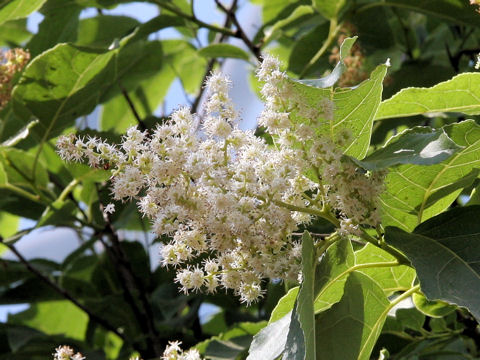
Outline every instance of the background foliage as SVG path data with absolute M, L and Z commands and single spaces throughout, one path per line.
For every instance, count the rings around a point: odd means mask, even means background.
M 108 10 L 128 1 L 100 0 L 0 0 L 0 44 L 5 47 L 29 48 L 32 60 L 17 78 L 11 101 L 0 112 L 0 233 L 4 246 L 16 255 L 16 260 L 0 260 L 0 304 L 29 304 L 29 308 L 0 324 L 0 359 L 47 359 L 57 344 L 67 343 L 88 355 L 88 359 L 126 359 L 136 352 L 145 359 L 158 358 L 169 340 L 181 340 L 185 348 L 196 345 L 205 357 L 213 359 L 277 359 L 342 359 L 480 359 L 480 337 L 477 320 L 480 316 L 480 249 L 479 226 L 480 106 L 480 75 L 473 72 L 480 41 L 480 14 L 465 0 L 388 0 L 312 0 L 251 0 L 262 16 L 255 33 L 246 33 L 235 14 L 246 2 L 216 3 L 225 20 L 221 25 L 201 21 L 194 13 L 204 0 L 149 0 L 158 7 L 159 15 L 143 24 L 133 17 L 109 15 Z M 246 309 L 231 293 L 182 295 L 173 282 L 173 273 L 150 264 L 149 247 L 141 239 L 150 226 L 139 215 L 134 204 L 118 204 L 111 221 L 102 216 L 103 205 L 109 203 L 108 171 L 60 161 L 54 150 L 55 137 L 63 133 L 97 134 L 116 142 L 131 124 L 148 130 L 169 115 L 158 113 L 173 81 L 179 78 L 193 110 L 200 110 L 205 75 L 231 57 L 253 65 L 267 52 L 278 55 L 292 79 L 309 79 L 295 84 L 312 106 L 326 92 L 333 94 L 335 122 L 353 130 L 358 139 L 344 151 L 366 170 L 389 168 L 382 204 L 385 233 L 383 246 L 400 250 L 408 259 L 394 267 L 395 257 L 376 246 L 343 240 L 329 247 L 317 268 L 310 236 L 304 234 L 304 280 L 300 289 L 293 284 L 265 283 L 266 297 Z M 14 245 L 31 231 L 46 227 L 69 227 L 78 234 L 79 246 L 60 263 L 40 258 L 26 260 Z M 37 10 L 44 16 L 37 33 L 28 32 L 25 19 Z M 204 303 L 218 305 L 218 312 L 205 321 L 200 319 L 199 310 Z M 150 35 L 171 27 L 177 30 L 177 39 L 159 40 Z M 316 222 L 308 230 L 314 234 L 332 232 L 328 223 Z M 413 294 L 413 307 L 391 311 L 394 305 Z M 82 118 L 97 113 L 97 126 L 84 127 Z M 83 9 L 96 8 L 96 16 L 81 18 Z M 31 228 L 19 227 L 20 219 L 31 219 Z M 315 337 L 304 335 L 306 327 L 314 329 Z M 251 76 L 251 87 L 258 92 L 258 84 Z M 207 32 L 208 43 L 197 39 Z

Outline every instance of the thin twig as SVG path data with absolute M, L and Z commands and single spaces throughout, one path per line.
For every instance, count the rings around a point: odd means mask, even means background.
M 66 299 L 72 302 L 76 306 L 83 311 L 88 315 L 90 319 L 94 321 L 103 327 L 107 330 L 111 331 L 121 338 L 125 342 L 129 343 L 129 339 L 121 332 L 115 327 L 106 320 L 100 317 L 94 313 L 84 305 L 77 300 L 67 291 L 59 286 L 33 266 L 16 248 L 13 244 L 9 244 L 2 241 L 16 256 L 25 266 L 28 270 L 40 279 L 50 287 Z
M 126 254 L 121 245 L 117 234 L 112 224 L 108 215 L 104 211 L 104 205 L 100 200 L 100 209 L 104 215 L 105 225 L 104 234 L 108 236 L 112 245 L 110 255 L 116 264 L 123 279 L 122 284 L 134 312 L 138 320 L 140 326 L 144 328 L 145 332 L 148 333 L 147 341 L 151 354 L 148 355 L 151 357 L 159 357 L 163 352 L 163 344 L 158 342 L 159 336 L 154 324 L 154 316 L 152 307 L 146 295 L 146 291 L 141 280 L 135 273 Z M 139 299 L 142 306 L 138 307 L 134 299 L 134 293 L 138 294 Z M 110 248 L 104 243 L 107 251 Z
M 210 24 L 204 22 L 197 18 L 196 16 L 187 14 L 182 11 L 174 5 L 162 0 L 154 0 L 154 2 L 162 8 L 172 12 L 176 15 L 193 22 L 197 24 L 198 26 L 212 30 L 226 35 L 235 37 L 240 38 L 239 34 L 227 28 L 220 27 Z
M 207 67 L 201 82 L 202 85 L 199 92 L 194 101 L 191 107 L 191 112 L 196 113 L 200 104 L 202 98 L 205 91 L 205 87 L 203 86 L 214 67 L 217 62 L 217 58 L 213 58 L 208 62 Z M 221 43 L 225 41 L 228 37 L 226 34 L 222 33 L 214 41 L 214 43 Z M 223 27 L 228 28 L 232 25 L 232 21 L 231 17 L 227 15 L 224 22 Z M 228 12 L 234 11 L 237 5 L 238 0 L 234 0 Z
M 252 43 L 252 42 L 246 34 L 239 22 L 237 18 L 233 6 L 229 9 L 224 6 L 219 0 L 215 0 L 215 2 L 220 9 L 226 13 L 227 17 L 229 17 L 236 28 L 236 32 L 234 36 L 240 38 L 255 56 L 259 62 L 262 62 L 262 55 L 260 49 L 260 47 Z
M 118 85 L 131 110 L 138 123 L 138 125 L 141 131 L 145 131 L 147 128 L 145 124 L 142 120 L 135 107 L 135 106 L 132 101 L 126 90 L 121 84 L 122 83 L 118 82 Z

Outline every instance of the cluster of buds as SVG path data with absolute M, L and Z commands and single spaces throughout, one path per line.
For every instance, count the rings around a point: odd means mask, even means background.
M 334 105 L 329 99 L 322 99 L 319 106 L 309 105 L 280 69 L 277 59 L 266 56 L 256 75 L 264 84 L 262 92 L 266 107 L 257 121 L 272 135 L 273 146 L 251 132 L 238 129 L 237 116 L 228 94 L 231 82 L 217 71 L 207 81 L 209 96 L 205 106 L 206 114 L 199 128 L 198 121 L 187 107 L 174 112 L 169 121 L 158 126 L 151 134 L 130 127 L 120 145 L 112 145 L 96 138 L 83 139 L 70 135 L 61 137 L 57 144 L 59 155 L 66 161 L 87 161 L 93 168 L 108 165 L 112 172 L 112 198 L 121 201 L 136 199 L 141 213 L 151 220 L 153 230 L 158 236 L 171 238 L 161 249 L 161 264 L 177 268 L 176 281 L 184 292 L 197 291 L 215 292 L 219 288 L 230 289 L 248 304 L 263 296 L 262 282 L 264 278 L 287 280 L 299 279 L 301 244 L 294 235 L 300 226 L 306 226 L 317 216 L 329 219 L 345 233 L 355 233 L 360 225 L 376 226 L 379 218 L 375 199 L 381 190 L 381 177 L 359 171 L 343 157 L 342 148 L 349 139 L 348 134 L 342 134 L 339 139 L 331 139 L 325 135 L 319 136 L 316 130 L 320 122 L 333 119 Z M 111 213 L 115 206 L 109 205 L 104 210 L 105 214 Z
M 55 353 L 53 353 L 54 359 L 55 360 L 86 360 L 86 357 L 84 356 L 80 353 L 79 352 L 75 353 L 75 352 L 71 347 L 63 345 L 55 349 Z M 130 360 L 142 360 L 137 356 L 135 357 L 131 357 Z M 193 358 L 190 360 L 194 360 L 197 358 Z
M 202 359 L 199 352 L 195 349 L 191 349 L 187 351 L 183 351 L 180 346 L 182 342 L 176 341 L 170 341 L 165 350 L 161 359 L 164 360 L 200 360 Z
M 67 346 L 61 346 L 57 348 L 54 354 L 54 360 L 85 360 L 86 358 L 80 353 L 79 352 L 75 353 L 73 349 L 71 347 Z
M 0 110 L 5 107 L 8 102 L 11 98 L 12 87 L 12 83 L 14 76 L 22 70 L 30 59 L 30 53 L 20 48 L 17 48 L 5 51 L 0 50 Z

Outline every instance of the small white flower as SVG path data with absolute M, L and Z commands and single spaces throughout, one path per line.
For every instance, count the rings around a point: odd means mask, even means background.
M 113 214 L 115 210 L 115 205 L 113 203 L 109 203 L 104 209 L 103 213 L 106 217 L 107 215 L 108 214 Z

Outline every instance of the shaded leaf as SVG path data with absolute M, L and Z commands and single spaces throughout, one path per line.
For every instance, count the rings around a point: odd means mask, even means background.
M 138 28 L 132 36 L 128 38 L 127 43 L 129 43 L 145 38 L 150 34 L 168 27 L 176 27 L 185 25 L 185 20 L 178 16 L 172 16 L 163 13 L 138 26 Z
M 208 58 L 218 58 L 216 57 L 225 58 L 236 58 L 245 60 L 249 60 L 249 55 L 242 49 L 236 46 L 226 43 L 221 44 L 211 44 L 198 50 L 199 55 Z
M 156 56 L 158 60 L 163 57 L 163 61 L 159 60 L 157 65 L 159 68 L 156 73 L 140 83 L 137 88 L 129 92 L 129 96 L 137 112 L 142 119 L 152 114 L 157 108 L 166 95 L 171 84 L 175 77 L 175 73 L 171 70 L 169 58 L 163 56 L 163 51 L 160 43 L 150 43 L 149 48 L 150 56 Z M 130 108 L 128 103 L 123 94 L 110 100 L 103 106 L 100 121 L 100 128 L 103 130 L 112 130 L 118 133 L 123 133 L 129 127 L 138 123 Z
M 396 136 L 392 137 L 384 147 L 374 152 L 362 160 L 351 159 L 365 169 L 373 171 L 382 169 L 401 164 L 431 165 L 439 163 L 447 159 L 462 148 L 450 139 L 443 129 L 435 129 L 427 127 L 415 127 L 406 130 Z
M 306 17 L 308 17 L 314 14 L 314 10 L 311 6 L 305 5 L 301 5 L 294 9 L 294 10 L 289 16 L 274 23 L 274 25 L 270 27 L 265 30 L 266 36 L 264 40 L 265 44 L 274 39 L 280 33 L 282 29 L 290 27 L 297 24 Z
M 477 13 L 476 13 L 474 8 L 468 2 L 460 0 L 436 0 L 433 2 L 429 0 L 387 0 L 376 4 L 383 6 L 392 6 L 424 13 L 431 16 L 435 16 L 448 21 L 455 23 L 473 26 L 479 26 Z
M 8 147 L 17 145 L 17 144 L 28 136 L 32 127 L 38 124 L 38 120 L 35 120 L 30 122 L 25 126 L 17 133 L 0 144 L 2 146 Z
M 140 24 L 136 19 L 126 16 L 115 16 L 102 15 L 91 18 L 82 19 L 79 24 L 77 44 L 83 46 L 91 46 L 107 48 L 116 38 L 119 39 L 124 37 Z
M 346 1 L 344 0 L 313 0 L 313 6 L 325 17 L 329 19 L 335 19 L 342 8 L 346 3 Z
M 317 316 L 316 322 L 317 344 L 317 360 L 368 360 L 374 345 L 380 333 L 389 309 L 389 303 L 382 289 L 372 280 L 368 276 L 358 273 L 352 273 L 348 278 L 341 301 Z
M 362 249 L 355 252 L 355 260 L 357 265 L 366 264 L 372 264 L 372 267 L 368 268 L 362 268 L 358 270 L 373 279 L 383 290 L 387 296 L 389 296 L 396 292 L 408 290 L 412 285 L 416 275 L 415 270 L 408 266 L 404 265 L 397 266 L 379 267 L 374 266 L 375 263 L 386 263 L 395 261 L 396 259 L 391 255 L 385 251 L 369 243 L 362 248 Z
M 77 39 L 78 18 L 82 9 L 79 5 L 74 2 L 63 0 L 48 0 L 41 10 L 44 16 L 43 20 L 39 26 L 38 32 L 34 35 L 26 46 L 29 50 L 33 58 L 42 52 L 53 47 L 59 43 L 69 42 L 73 42 Z
M 415 229 L 415 233 L 409 233 L 394 227 L 387 227 L 385 237 L 386 241 L 406 254 L 416 269 L 423 293 L 431 300 L 440 300 L 467 307 L 475 317 L 480 318 L 480 299 L 477 292 L 480 286 L 480 226 L 478 219 L 480 212 L 480 206 L 471 206 L 464 208 L 455 208 L 423 223 Z
M 355 262 L 355 258 L 352 246 L 349 240 L 343 238 L 329 247 L 322 257 L 316 269 L 315 280 L 315 291 L 314 289 L 315 298 L 314 307 L 317 314 L 329 308 L 336 303 L 342 298 L 344 289 L 343 289 L 349 273 L 354 270 Z

